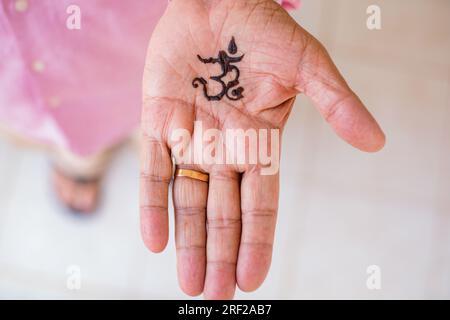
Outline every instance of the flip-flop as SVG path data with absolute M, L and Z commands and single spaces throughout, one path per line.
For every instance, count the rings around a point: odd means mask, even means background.
M 93 210 L 87 211 L 76 207 L 65 202 L 62 198 L 58 191 L 58 187 L 55 180 L 57 178 L 52 176 L 52 187 L 60 203 L 71 213 L 77 216 L 83 216 L 81 217 L 91 216 L 95 213 L 101 201 L 97 200 Z M 58 175 L 63 177 L 69 180 L 75 184 L 80 185 L 100 184 L 101 177 L 92 177 L 88 178 L 84 177 L 78 177 L 67 174 L 62 170 L 54 165 L 52 167 L 52 175 Z

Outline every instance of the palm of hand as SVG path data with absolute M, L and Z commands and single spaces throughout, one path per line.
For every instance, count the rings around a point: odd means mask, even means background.
M 202 130 L 216 129 L 224 135 L 227 129 L 283 129 L 296 96 L 300 92 L 307 94 L 339 135 L 355 146 L 367 151 L 376 151 L 384 142 L 384 136 L 376 123 L 339 74 L 322 46 L 310 35 L 295 23 L 283 9 L 271 0 L 223 0 L 173 0 L 154 33 L 149 48 L 144 78 L 143 137 L 141 187 L 141 213 L 143 238 L 148 247 L 155 252 L 163 250 L 167 242 L 168 225 L 167 210 L 168 185 L 172 176 L 171 150 L 176 146 L 172 134 L 181 128 L 194 136 L 187 147 L 195 154 L 203 140 L 196 140 L 198 126 L 194 131 L 194 121 L 201 122 Z M 173 196 L 176 220 L 175 224 L 179 280 L 182 288 L 187 294 L 196 295 L 204 291 L 207 298 L 232 298 L 236 284 L 245 291 L 255 290 L 264 280 L 270 265 L 278 201 L 278 174 L 261 175 L 261 164 L 238 164 L 235 158 L 230 164 L 204 163 L 184 163 L 176 156 L 176 164 L 211 174 L 209 184 L 183 177 L 177 178 L 174 183 Z M 210 79 L 222 73 L 223 63 L 206 63 L 200 59 L 219 58 L 221 51 L 231 58 L 243 56 L 243 60 L 231 64 L 223 79 Z M 232 44 L 231 39 L 236 40 L 236 48 Z M 231 82 L 230 88 L 223 88 Z

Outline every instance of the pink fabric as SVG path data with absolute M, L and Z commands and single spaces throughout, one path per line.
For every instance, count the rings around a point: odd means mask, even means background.
M 166 7 L 168 0 L 135 0 L 131 1 L 115 0 L 27 0 L 24 5 L 13 0 L 0 0 L 0 121 L 13 130 L 31 137 L 64 147 L 80 155 L 90 155 L 107 147 L 129 134 L 139 122 L 141 99 L 142 76 L 147 46 L 153 29 Z M 81 30 L 69 30 L 66 26 L 66 20 L 71 15 L 66 13 L 67 8 L 75 2 L 81 9 Z
M 0 123 L 17 132 L 50 144 L 65 148 L 79 155 L 90 155 L 108 147 L 129 134 L 139 123 L 141 103 L 141 84 L 147 44 L 156 23 L 165 10 L 168 0 L 76 0 L 0 0 Z M 65 12 L 72 3 L 81 8 L 81 30 L 70 30 L 65 26 L 69 14 Z M 299 5 L 299 0 L 283 0 L 282 5 L 287 8 L 293 8 Z
M 277 0 L 277 2 L 281 4 L 284 8 L 290 10 L 290 9 L 294 9 L 299 8 L 301 4 L 301 0 Z

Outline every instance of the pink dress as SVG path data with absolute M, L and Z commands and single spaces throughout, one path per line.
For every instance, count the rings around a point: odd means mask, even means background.
M 168 0 L 76 0 L 0 0 L 0 125 L 27 137 L 69 150 L 81 156 L 91 155 L 107 148 L 129 135 L 139 122 L 141 103 L 141 84 L 147 46 L 153 29 L 166 7 Z M 67 23 L 75 12 L 73 3 L 79 8 L 81 17 L 80 29 L 67 28 Z M 291 9 L 299 4 L 299 0 L 283 1 L 283 5 Z

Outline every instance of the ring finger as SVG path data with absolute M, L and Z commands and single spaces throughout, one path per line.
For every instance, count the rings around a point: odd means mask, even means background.
M 185 293 L 192 296 L 202 294 L 204 285 L 206 262 L 206 208 L 208 189 L 208 183 L 188 177 L 179 176 L 174 178 L 173 191 L 173 200 L 175 212 L 175 234 L 177 254 L 177 265 L 178 277 L 180 286 Z

